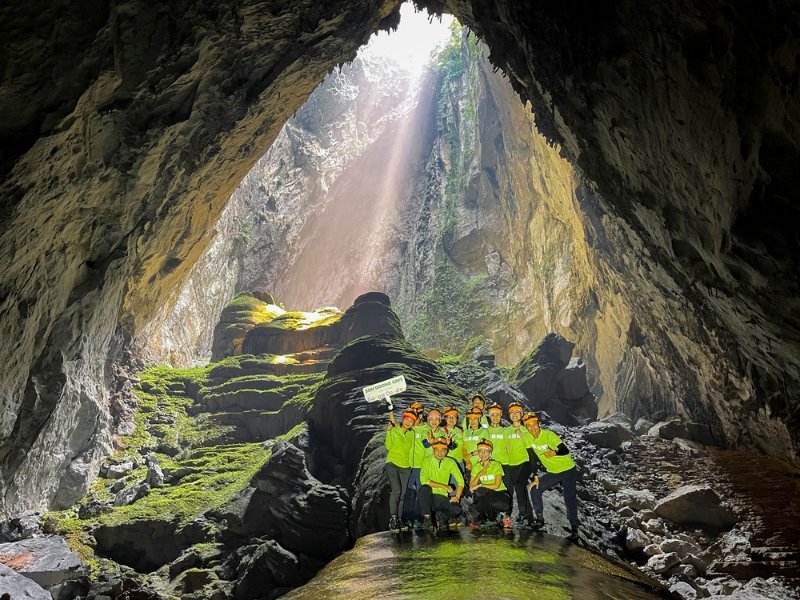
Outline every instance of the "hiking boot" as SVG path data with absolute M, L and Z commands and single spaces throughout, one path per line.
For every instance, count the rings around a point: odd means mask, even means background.
M 518 518 L 516 522 L 516 528 L 522 530 L 529 529 L 530 525 L 528 519 L 524 518 Z
M 564 527 L 564 530 L 569 533 L 566 538 L 568 541 L 575 542 L 579 540 L 578 530 L 578 526 L 571 526 L 570 528 Z
M 423 517 L 422 528 L 426 530 L 433 530 L 434 528 L 434 524 L 432 519 L 430 515 L 427 515 Z
M 502 528 L 507 530 L 511 530 L 512 528 L 512 521 L 510 517 L 511 516 L 506 515 L 502 518 L 501 522 Z
M 395 533 L 399 533 L 400 529 L 400 525 L 398 517 L 395 514 L 390 517 L 389 525 L 388 527 L 391 532 Z
M 410 530 L 410 526 L 409 522 L 405 521 L 400 521 L 400 529 L 402 532 L 406 532 Z
M 544 528 L 545 524 L 543 519 L 537 518 L 535 520 L 530 523 L 529 527 L 533 530 L 540 530 Z

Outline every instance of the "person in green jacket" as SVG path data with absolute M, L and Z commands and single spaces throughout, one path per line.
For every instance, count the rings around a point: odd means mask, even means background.
M 534 413 L 528 413 L 523 416 L 523 422 L 531 437 L 531 446 L 545 471 L 540 478 L 536 473 L 528 488 L 532 505 L 536 515 L 531 528 L 540 529 L 544 526 L 542 495 L 545 491 L 561 483 L 568 520 L 570 524 L 570 532 L 566 539 L 577 542 L 578 536 L 578 519 L 576 485 L 577 479 L 577 466 L 569 454 L 569 450 L 556 433 L 550 430 L 541 428 L 538 416 Z
M 466 413 L 467 426 L 464 430 L 463 435 L 462 448 L 463 462 L 468 476 L 473 467 L 479 460 L 477 453 L 477 445 L 481 439 L 486 438 L 486 429 L 481 426 L 480 421 L 483 416 L 483 410 L 476 408 L 472 408 Z
M 413 428 L 415 438 L 411 453 L 411 474 L 409 480 L 407 498 L 411 495 L 411 507 L 406 500 L 406 512 L 408 519 L 416 526 L 422 526 L 422 514 L 418 495 L 421 488 L 420 471 L 425 458 L 433 455 L 432 442 L 435 438 L 446 437 L 446 433 L 439 426 L 442 419 L 442 412 L 436 408 L 432 408 L 427 412 L 426 422 Z
M 402 522 L 422 524 L 417 499 L 417 494 L 420 486 L 419 477 L 420 468 L 425 455 L 425 448 L 422 443 L 425 433 L 426 426 L 423 421 L 424 409 L 422 403 L 416 401 L 410 405 L 408 410 L 416 415 L 417 419 L 413 428 L 414 440 L 412 444 L 410 455 L 410 464 L 411 470 L 408 482 L 404 505 L 402 513 Z
M 482 393 L 475 393 L 472 398 L 472 410 L 476 409 L 480 411 L 480 425 L 487 428 L 489 423 L 487 417 L 483 414 L 486 407 L 486 399 Z M 468 424 L 466 414 L 461 424 L 462 429 L 466 429 Z
M 533 520 L 533 515 L 526 486 L 532 473 L 532 468 L 528 451 L 531 444 L 530 434 L 522 423 L 523 405 L 516 401 L 512 401 L 508 406 L 507 410 L 511 424 L 504 430 L 508 456 L 507 463 L 504 467 L 505 475 L 505 484 L 513 501 L 515 496 L 518 514 L 517 519 L 517 526 L 526 529 Z
M 489 425 L 486 431 L 486 438 L 493 443 L 492 458 L 503 465 L 504 474 L 509 463 L 509 454 L 507 441 L 505 427 L 502 421 L 502 415 L 503 411 L 502 406 L 497 403 L 491 403 L 487 410 L 489 417 Z M 507 495 L 508 501 L 508 506 L 503 510 L 510 515 L 512 507 L 511 502 L 511 497 Z M 508 487 L 506 482 L 504 482 L 504 488 Z
M 390 420 L 388 424 L 385 442 L 387 453 L 385 469 L 391 489 L 389 503 L 390 512 L 389 531 L 399 532 L 401 525 L 399 516 L 403 508 L 406 491 L 411 470 L 410 465 L 410 457 L 414 436 L 413 428 L 416 421 L 416 414 L 411 411 L 405 411 L 402 415 L 399 427 L 394 420 L 394 415 L 390 411 Z
M 452 407 L 445 407 L 444 414 L 445 424 L 443 428 L 446 435 L 450 440 L 448 455 L 454 459 L 458 463 L 463 475 L 464 470 L 463 453 L 462 449 L 463 441 L 463 428 L 457 424 L 459 414 L 457 409 Z
M 498 523 L 502 526 L 510 528 L 511 524 L 506 512 L 509 503 L 509 499 L 503 479 L 504 472 L 502 464 L 492 459 L 493 445 L 490 440 L 482 439 L 477 446 L 479 461 L 474 467 L 469 486 L 470 491 L 474 494 L 476 500 L 478 512 L 484 524 L 494 525 Z
M 458 517 L 461 512 L 460 500 L 464 487 L 464 480 L 456 461 L 447 455 L 449 444 L 448 438 L 440 437 L 433 440 L 432 445 L 433 453 L 424 460 L 421 470 L 420 479 L 422 484 L 419 493 L 419 501 L 423 516 L 423 528 L 430 529 L 434 527 L 434 517 L 438 524 L 438 528 L 442 529 L 446 528 L 450 520 Z M 455 480 L 455 484 L 451 484 L 451 480 Z

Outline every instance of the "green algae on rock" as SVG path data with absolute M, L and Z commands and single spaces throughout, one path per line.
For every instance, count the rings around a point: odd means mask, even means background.
M 666 589 L 632 569 L 550 535 L 487 533 L 460 529 L 441 535 L 409 535 L 393 536 L 387 533 L 369 535 L 359 539 L 354 548 L 334 560 L 311 581 L 286 595 L 286 599 L 338 598 L 350 600 L 381 598 L 424 598 L 439 597 L 457 600 L 492 597 L 520 599 L 566 600 L 570 598 L 624 598 L 632 600 L 645 600 L 671 597 Z

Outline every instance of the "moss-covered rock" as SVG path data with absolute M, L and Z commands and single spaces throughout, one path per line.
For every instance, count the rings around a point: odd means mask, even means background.
M 212 361 L 220 361 L 226 357 L 242 354 L 242 344 L 246 334 L 256 325 L 267 322 L 283 315 L 286 311 L 274 303 L 274 298 L 269 294 L 262 292 L 244 292 L 237 295 L 224 307 L 219 321 L 214 330 L 212 346 Z

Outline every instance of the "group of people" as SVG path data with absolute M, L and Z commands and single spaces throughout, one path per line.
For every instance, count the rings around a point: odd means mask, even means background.
M 463 515 L 462 500 L 471 497 L 473 505 L 464 520 L 472 527 L 513 527 L 511 517 L 515 501 L 518 514 L 516 524 L 517 529 L 541 529 L 544 525 L 543 492 L 561 483 L 570 527 L 568 539 L 577 540 L 578 524 L 576 488 L 577 468 L 562 440 L 552 431 L 541 427 L 538 416 L 532 412 L 525 412 L 522 404 L 513 401 L 506 408 L 509 424 L 503 422 L 503 408 L 497 403 L 487 404 L 484 396 L 479 393 L 473 396 L 472 405 L 459 424 L 459 411 L 454 407 L 425 409 L 421 403 L 415 402 L 402 412 L 399 423 L 390 409 L 385 442 L 387 453 L 385 469 L 391 487 L 389 530 L 396 532 L 408 528 L 442 529 L 458 523 Z

